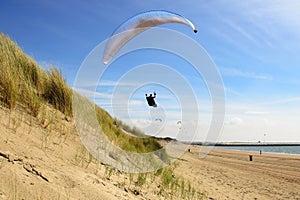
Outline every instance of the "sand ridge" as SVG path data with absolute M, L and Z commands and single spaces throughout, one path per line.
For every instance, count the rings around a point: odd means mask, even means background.
M 73 123 L 68 120 L 60 113 L 50 108 L 48 114 L 52 116 L 51 121 L 42 123 L 26 114 L 18 111 L 10 111 L 1 107 L 0 114 L 0 199 L 112 199 L 172 199 L 182 199 L 181 195 L 173 196 L 160 195 L 159 192 L 162 188 L 158 182 L 147 179 L 148 183 L 140 187 L 130 181 L 128 176 L 121 172 L 113 171 L 94 160 L 90 160 L 90 155 L 82 145 Z M 300 199 L 300 156 L 263 153 L 262 155 L 251 152 L 214 149 L 204 158 L 199 158 L 200 146 L 190 146 L 191 152 L 187 152 L 173 164 L 175 175 L 184 177 L 199 192 L 204 195 L 195 197 L 194 199 L 240 199 Z M 253 161 L 249 162 L 249 154 L 253 154 Z

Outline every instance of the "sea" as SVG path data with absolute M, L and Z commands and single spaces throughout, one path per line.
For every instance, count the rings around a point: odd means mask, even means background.
M 224 149 L 239 150 L 243 150 L 255 152 L 260 152 L 258 151 L 274 153 L 289 154 L 299 154 L 300 156 L 300 145 L 298 146 L 279 146 L 275 145 L 277 146 L 217 146 L 214 148 Z

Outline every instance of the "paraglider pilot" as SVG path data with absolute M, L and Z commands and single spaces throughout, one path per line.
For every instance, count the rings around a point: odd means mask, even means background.
M 148 105 L 153 107 L 157 107 L 157 103 L 156 105 L 154 98 L 156 98 L 156 94 L 154 91 L 154 95 L 153 97 L 151 93 L 149 97 L 148 94 L 145 94 Z

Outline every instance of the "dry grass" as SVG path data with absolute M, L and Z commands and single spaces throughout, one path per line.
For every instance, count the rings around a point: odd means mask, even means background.
M 43 103 L 48 102 L 66 115 L 71 116 L 72 112 L 71 106 L 72 104 L 71 99 L 71 90 L 64 80 L 60 72 L 56 68 L 52 69 L 47 73 L 39 67 L 37 63 L 32 58 L 28 56 L 12 41 L 4 34 L 0 33 L 0 58 L 1 68 L 0 75 L 0 99 L 3 106 L 7 107 L 11 110 L 15 108 L 17 104 L 26 107 L 31 114 L 36 117 L 39 113 L 40 108 Z
M 0 101 L 2 105 L 12 110 L 18 105 L 22 106 L 26 110 L 34 117 L 42 116 L 41 118 L 42 124 L 43 124 L 50 120 L 43 119 L 44 114 L 43 113 L 43 106 L 48 103 L 65 115 L 71 117 L 73 113 L 72 108 L 72 90 L 66 83 L 61 73 L 57 68 L 53 68 L 46 72 L 38 66 L 38 64 L 30 57 L 25 54 L 9 37 L 2 33 L 0 33 L 0 61 L 2 69 L 0 71 Z M 103 131 L 108 137 L 112 141 L 122 149 L 133 152 L 140 152 L 142 153 L 155 151 L 163 147 L 153 138 L 137 138 L 124 133 L 122 130 L 125 126 L 127 130 L 138 136 L 145 136 L 142 132 L 135 128 L 131 129 L 118 120 L 113 119 L 106 111 L 95 105 L 95 109 L 98 121 Z M 160 151 L 160 156 L 163 160 L 167 159 L 166 153 Z
M 72 91 L 70 87 L 68 86 L 63 78 L 61 73 L 58 69 L 54 68 L 52 68 L 48 73 L 48 81 L 46 85 L 45 93 L 44 98 L 57 109 L 61 111 L 63 113 L 68 116 L 72 116 Z
M 15 80 L 12 78 L 15 76 L 15 72 L 14 71 L 9 69 L 7 66 L 2 64 L 2 68 L 0 71 L 0 99 L 2 104 L 10 109 L 14 109 L 14 108 L 16 105 L 18 94 L 17 96 L 18 92 L 17 89 L 18 87 Z

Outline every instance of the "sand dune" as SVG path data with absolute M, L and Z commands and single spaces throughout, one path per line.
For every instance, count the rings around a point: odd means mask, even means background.
M 61 113 L 50 109 L 51 121 L 41 123 L 38 118 L 32 118 L 28 114 L 17 111 L 10 111 L 0 107 L 0 199 L 112 199 L 182 199 L 183 197 L 177 194 L 162 193 L 163 189 L 161 183 L 149 176 L 144 185 L 138 186 L 135 181 L 130 181 L 130 175 L 120 172 L 114 171 L 92 159 L 81 143 L 73 123 L 68 121 Z M 195 199 L 300 199 L 300 156 L 283 155 L 262 153 L 263 155 L 253 154 L 253 161 L 249 162 L 249 152 L 222 150 L 213 149 L 204 159 L 199 159 L 199 146 L 191 146 L 191 152 L 186 152 L 173 166 L 176 178 L 181 176 L 203 195 L 194 196 Z

